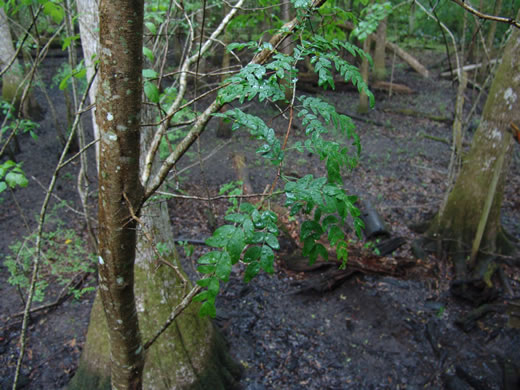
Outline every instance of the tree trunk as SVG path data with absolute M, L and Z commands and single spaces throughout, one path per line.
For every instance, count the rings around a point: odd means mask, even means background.
M 2 77 L 2 97 L 5 101 L 17 103 L 21 95 L 23 88 L 20 87 L 22 83 L 23 73 L 19 62 L 16 57 L 15 59 L 16 53 L 13 45 L 7 17 L 3 8 L 0 8 L 0 64 L 2 72 L 7 66 L 11 66 Z
M 143 379 L 143 388 L 161 390 L 187 388 L 194 389 L 223 390 L 236 388 L 235 378 L 240 375 L 240 368 L 230 359 L 222 337 L 207 318 L 202 318 L 198 316 L 199 304 L 191 304 L 155 342 L 146 352 Z M 147 237 L 154 237 L 154 244 L 160 243 L 171 252 L 162 253 L 167 260 L 180 267 L 176 259 L 176 252 L 166 204 L 155 203 L 143 208 L 142 223 L 138 240 L 135 267 L 135 293 L 139 325 L 144 340 L 148 340 L 165 322 L 173 308 L 177 306 L 191 285 L 184 285 L 172 268 L 157 263 L 157 256 Z M 101 301 L 97 296 L 92 310 L 87 339 L 77 373 L 69 386 L 69 390 L 76 389 L 110 389 L 110 354 L 107 341 L 108 334 L 107 323 L 102 311 Z
M 100 85 L 96 101 L 96 120 L 101 132 L 99 170 L 99 266 L 99 290 L 102 300 L 109 333 L 111 362 L 111 384 L 114 389 L 140 389 L 142 385 L 142 373 L 144 362 L 144 352 L 138 322 L 134 292 L 134 266 L 136 242 L 136 221 L 132 218 L 133 210 L 139 210 L 144 191 L 139 180 L 140 117 L 142 88 L 141 73 L 144 2 L 140 0 L 106 0 L 99 3 L 100 33 L 100 60 L 99 79 Z
M 24 98 L 24 90 L 27 86 L 27 82 L 24 83 L 24 73 L 21 65 L 16 57 L 16 52 L 14 47 L 7 17 L 4 8 L 0 8 L 0 69 L 3 73 L 7 67 L 9 67 L 1 77 L 2 83 L 2 98 L 7 102 L 13 104 L 16 111 L 15 115 L 36 120 L 41 120 L 43 111 L 32 94 L 29 89 Z
M 365 92 L 361 91 L 359 96 L 359 100 L 357 108 L 357 112 L 361 114 L 366 114 L 369 110 L 369 101 L 368 96 Z M 367 58 L 363 58 L 361 64 L 360 71 L 364 81 L 368 84 L 369 70 L 369 64 Z M 370 50 L 370 44 L 371 38 L 367 36 L 363 44 L 363 51 L 368 54 Z
M 511 135 L 508 130 L 512 123 L 520 124 L 520 77 L 518 77 L 518 63 L 520 63 L 520 31 L 514 28 L 505 49 L 502 62 L 498 69 L 490 90 L 485 106 L 480 124 L 475 134 L 470 151 L 464 160 L 462 168 L 452 190 L 449 194 L 444 208 L 435 218 L 429 230 L 429 236 L 442 242 L 442 248 L 456 260 L 465 259 L 472 246 L 487 198 L 492 200 L 480 246 L 481 249 L 489 253 L 503 252 L 507 248 L 500 222 L 500 211 L 503 195 L 506 174 L 512 148 Z M 467 270 L 464 262 L 458 262 L 456 268 L 458 278 L 465 278 Z M 489 189 L 495 175 L 499 174 L 495 189 L 490 193 Z M 502 154 L 505 154 L 505 162 L 500 170 L 496 168 Z
M 380 22 L 377 29 L 374 57 L 374 67 L 373 76 L 375 81 L 381 81 L 386 79 L 385 49 L 386 44 L 387 17 Z
M 91 81 L 95 74 L 94 56 L 98 54 L 99 50 L 98 29 L 99 28 L 98 11 L 98 2 L 90 0 L 77 0 L 78 19 L 81 37 L 81 45 L 86 69 L 87 81 Z M 97 91 L 97 76 L 93 81 L 89 91 L 89 96 L 91 104 L 95 102 Z M 92 122 L 94 139 L 99 138 L 99 130 L 95 118 L 95 106 L 92 112 Z M 99 142 L 96 146 L 96 161 L 99 161 Z
M 141 385 L 147 389 L 196 388 L 205 389 L 229 389 L 235 387 L 235 379 L 239 374 L 239 368 L 229 357 L 222 338 L 214 328 L 209 320 L 198 316 L 199 305 L 191 304 L 145 353 L 144 372 Z M 153 203 L 144 207 L 137 237 L 137 250 L 133 271 L 134 293 L 127 292 L 129 297 L 135 296 L 137 318 L 130 318 L 130 325 L 139 324 L 143 340 L 147 340 L 164 324 L 172 309 L 178 305 L 190 286 L 185 286 L 173 270 L 163 265 L 159 267 L 157 256 L 153 248 L 159 243 L 167 250 L 167 259 L 178 267 L 174 241 L 166 204 Z M 69 385 L 69 389 L 110 389 L 112 364 L 110 356 L 109 331 L 100 294 L 98 294 L 93 306 L 85 345 L 77 372 Z M 85 53 L 99 46 L 89 40 L 97 38 L 90 33 L 97 29 L 97 10 L 85 9 L 84 4 L 81 11 L 85 23 L 81 29 Z M 106 141 L 115 133 L 120 141 L 127 133 L 116 133 L 118 127 L 116 123 L 112 134 L 103 131 L 101 157 L 100 189 L 109 185 L 101 179 L 106 173 Z M 141 158 L 149 145 L 152 128 L 145 128 L 141 132 L 140 147 Z M 125 195 L 120 193 L 121 211 L 129 222 L 131 211 L 123 209 L 127 206 L 124 200 Z M 150 110 L 145 110 L 142 120 L 147 123 L 154 122 Z M 98 115 L 106 119 L 108 115 L 103 104 L 98 104 Z M 135 232 L 135 221 L 124 227 Z M 100 293 L 105 279 L 100 279 Z M 154 243 L 150 243 L 147 237 L 153 237 Z M 133 194 L 125 193 L 129 200 Z M 102 256 L 105 265 L 107 255 Z M 140 184 L 135 184 L 136 188 L 140 188 Z M 132 154 L 139 160 L 139 155 Z

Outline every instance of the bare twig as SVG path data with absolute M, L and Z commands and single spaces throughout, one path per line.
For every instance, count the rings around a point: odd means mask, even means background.
M 201 290 L 200 286 L 196 285 L 187 293 L 183 299 L 173 310 L 168 318 L 163 325 L 144 345 L 146 351 L 173 322 L 184 310 L 192 301 L 193 297 Z
M 220 195 L 212 197 L 203 197 L 191 195 L 187 195 L 177 194 L 161 191 L 156 191 L 155 193 L 160 195 L 167 196 L 173 198 L 185 199 L 203 201 L 212 201 L 224 199 L 235 199 L 256 198 L 265 196 L 265 193 L 246 194 L 238 195 Z M 276 191 L 270 194 L 271 196 L 283 194 L 283 191 Z
M 36 242 L 36 251 L 34 259 L 31 280 L 23 317 L 22 326 L 20 337 L 20 350 L 15 371 L 15 375 L 13 383 L 13 390 L 16 390 L 21 367 L 25 351 L 28 322 L 32 301 L 34 296 L 36 283 L 40 264 L 42 239 L 42 234 L 48 207 L 52 192 L 54 191 L 61 165 L 63 162 L 74 137 L 80 119 L 80 115 L 77 115 L 72 126 L 67 142 L 64 147 L 57 165 L 54 172 L 41 208 L 38 222 L 38 226 Z M 80 106 L 82 107 L 87 98 L 92 80 L 91 80 L 82 98 Z
M 498 22 L 508 24 L 515 27 L 520 29 L 520 23 L 513 18 L 507 17 L 502 17 L 488 14 L 480 12 L 469 3 L 469 1 L 459 0 L 450 0 L 457 4 L 464 9 L 479 18 Z

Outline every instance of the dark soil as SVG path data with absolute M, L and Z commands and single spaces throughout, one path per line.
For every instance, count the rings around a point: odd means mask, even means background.
M 382 262 L 405 258 L 416 264 L 399 277 L 355 273 L 334 290 L 322 292 L 301 290 L 301 284 L 320 275 L 325 270 L 303 273 L 288 270 L 284 261 L 288 253 L 281 251 L 274 276 L 262 274 L 247 285 L 240 281 L 244 269 L 236 268 L 219 298 L 216 322 L 228 340 L 231 354 L 245 369 L 241 382 L 245 389 L 417 389 L 421 388 L 476 389 L 514 389 L 520 378 L 520 334 L 511 314 L 512 298 L 520 296 L 520 275 L 517 267 L 504 266 L 515 296 L 500 295 L 489 312 L 463 329 L 458 321 L 475 307 L 452 297 L 449 284 L 453 275 L 449 262 L 429 256 L 424 261 L 416 261 L 411 252 L 411 242 L 418 237 L 408 226 L 425 220 L 436 211 L 444 193 L 450 146 L 424 135 L 451 139 L 450 124 L 384 111 L 388 109 L 410 108 L 425 113 L 451 117 L 456 86 L 435 76 L 426 81 L 399 64 L 393 80 L 413 88 L 415 94 L 389 96 L 382 92 L 376 94 L 377 106 L 365 117 L 384 126 L 356 121 L 363 149 L 360 165 L 346 176 L 346 189 L 375 206 L 393 237 L 404 237 L 406 243 Z M 92 298 L 91 292 L 80 300 L 68 299 L 51 310 L 33 314 L 29 329 L 27 350 L 22 372 L 22 382 L 30 389 L 63 388 L 74 373 L 85 337 Z M 246 153 L 253 190 L 261 193 L 275 175 L 254 153 L 256 148 L 247 135 L 236 133 L 232 141 L 204 162 L 202 172 L 198 166 L 183 172 L 173 185 L 197 195 L 216 194 L 220 185 L 237 178 L 231 163 L 233 152 Z M 29 187 L 3 194 L 0 206 L 0 254 L 9 255 L 8 246 L 34 229 L 44 192 L 34 179 L 30 179 Z M 15 314 L 24 308 L 19 293 L 8 282 L 8 270 L 2 265 L 0 279 L 0 388 L 10 388 L 19 349 L 20 317 Z M 52 118 L 48 109 L 36 142 L 25 136 L 21 137 L 22 153 L 17 156 L 28 176 L 35 177 L 46 186 L 59 156 L 60 146 L 57 141 Z M 175 236 L 184 239 L 202 240 L 211 234 L 207 216 L 210 209 L 221 219 L 229 203 L 220 201 L 209 204 L 180 199 L 169 202 Z M 503 224 L 514 237 L 520 239 L 520 205 L 517 195 L 520 179 L 517 169 L 519 154 L 517 147 L 503 202 Z M 79 208 L 76 190 L 77 163 L 67 168 L 61 175 L 56 195 Z M 318 163 L 303 154 L 292 156 L 283 171 L 288 174 L 323 173 Z M 328 92 L 322 96 L 336 104 L 340 112 L 355 113 L 357 94 L 353 92 Z M 225 142 L 215 137 L 217 121 L 213 120 L 200 142 L 201 154 L 214 150 Z M 73 228 L 87 241 L 81 218 L 63 207 L 58 213 L 60 219 Z M 184 266 L 194 278 L 196 257 L 208 249 L 198 244 L 192 257 L 182 259 Z M 65 117 L 61 92 L 55 88 L 51 94 L 61 118 Z M 279 117 L 270 124 L 280 136 L 285 133 L 287 122 Z M 268 106 L 250 106 L 248 110 L 273 116 L 277 113 Z M 48 80 L 61 59 L 54 59 L 45 70 L 44 79 Z M 422 53 L 424 63 L 436 63 L 435 53 Z M 59 294 L 61 286 L 50 286 L 48 301 Z M 191 153 L 182 166 L 197 162 L 197 153 Z M 297 119 L 292 131 L 298 139 L 301 131 Z M 15 196 L 27 221 L 26 227 L 14 200 Z M 91 274 L 84 283 L 95 285 L 95 277 Z M 477 95 L 469 90 L 467 96 L 470 100 Z M 364 250 L 365 256 L 375 256 L 368 250 Z

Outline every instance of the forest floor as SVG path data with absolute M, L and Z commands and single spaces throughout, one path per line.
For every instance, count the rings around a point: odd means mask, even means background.
M 462 327 L 459 321 L 475 307 L 457 299 L 449 292 L 454 272 L 446 259 L 440 260 L 431 255 L 420 261 L 412 256 L 411 243 L 420 236 L 409 227 L 426 220 L 436 212 L 445 192 L 450 146 L 438 139 L 451 140 L 451 123 L 427 119 L 427 115 L 452 119 L 456 86 L 438 77 L 434 68 L 431 79 L 424 79 L 399 63 L 395 71 L 394 82 L 405 84 L 413 90 L 413 94 L 388 96 L 387 92 L 376 92 L 376 106 L 365 118 L 373 122 L 355 121 L 362 146 L 360 165 L 345 175 L 347 191 L 372 204 L 385 222 L 391 237 L 404 237 L 404 244 L 386 257 L 378 258 L 372 249 L 350 235 L 359 260 L 374 258 L 383 263 L 405 262 L 409 265 L 398 277 L 356 272 L 334 288 L 317 291 L 304 288 L 317 278 L 331 277 L 327 266 L 311 272 L 295 272 L 285 261 L 291 255 L 282 249 L 276 261 L 276 272 L 272 275 L 261 274 L 248 284 L 241 282 L 243 268 L 237 267 L 219 297 L 216 324 L 227 338 L 232 356 L 245 368 L 241 383 L 248 390 L 277 389 L 506 389 L 520 378 L 520 332 L 509 309 L 520 295 L 520 270 L 505 264 L 505 273 L 510 281 L 513 297 L 502 293 L 489 312 Z M 22 371 L 22 383 L 32 389 L 63 388 L 74 373 L 85 337 L 93 293 L 88 291 L 81 299 L 68 298 L 52 309 L 34 313 L 29 327 L 27 352 Z M 0 252 L 4 260 L 11 253 L 8 247 L 33 231 L 44 193 L 36 178 L 46 186 L 58 159 L 60 147 L 56 139 L 54 123 L 48 109 L 35 141 L 25 136 L 21 137 L 22 152 L 17 156 L 30 180 L 27 188 L 3 194 L 0 200 Z M 216 195 L 223 184 L 237 179 L 232 160 L 238 151 L 246 156 L 253 191 L 262 192 L 275 176 L 255 152 L 256 146 L 246 134 L 235 133 L 230 143 L 214 136 L 218 121 L 213 119 L 200 141 L 200 156 L 216 150 L 199 168 L 197 151 L 189 154 L 178 169 L 186 168 L 171 185 L 195 195 Z M 17 314 L 23 309 L 23 297 L 8 281 L 9 273 L 2 260 L 0 267 L 0 388 L 10 388 L 19 348 L 20 318 Z M 206 220 L 210 209 L 220 223 L 230 202 L 223 200 L 207 203 L 184 199 L 169 200 L 174 233 L 179 240 L 205 240 L 212 232 Z M 520 240 L 520 176 L 516 168 L 520 158 L 519 149 L 517 145 L 504 196 L 502 219 L 505 229 Z M 75 213 L 63 207 L 55 209 L 48 228 L 58 234 L 47 239 L 63 246 L 75 244 L 64 237 L 63 230 L 72 227 L 86 243 L 84 225 Z M 75 176 L 79 163 L 73 163 L 61 174 L 55 194 L 79 209 Z M 283 172 L 295 176 L 324 173 L 318 162 L 303 154 L 290 157 Z M 355 114 L 358 94 L 352 91 L 328 91 L 319 94 L 337 106 L 338 111 Z M 183 265 L 191 276 L 195 277 L 196 259 L 209 248 L 196 244 L 190 258 L 181 250 Z M 271 107 L 255 105 L 247 109 L 273 118 L 277 114 Z M 54 88 L 50 98 L 59 105 L 58 115 L 65 117 L 61 92 Z M 288 123 L 279 117 L 269 123 L 280 135 L 284 134 Z M 438 62 L 438 53 L 422 52 L 420 58 L 428 66 Z M 54 283 L 49 289 L 44 303 L 53 301 L 62 288 Z M 49 79 L 61 59 L 52 59 L 43 77 Z M 291 131 L 298 138 L 303 138 L 297 118 Z M 418 117 L 407 115 L 401 110 L 406 108 L 425 114 Z M 84 282 L 84 286 L 95 286 L 95 277 L 92 273 Z M 467 111 L 477 94 L 468 90 Z M 53 199 L 52 208 L 61 202 Z

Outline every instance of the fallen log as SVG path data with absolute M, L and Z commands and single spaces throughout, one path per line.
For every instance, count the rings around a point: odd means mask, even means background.
M 472 64 L 466 65 L 461 68 L 457 68 L 450 71 L 450 70 L 439 73 L 441 77 L 449 77 L 456 76 L 457 74 L 460 70 L 465 71 L 469 71 L 478 69 L 482 67 L 484 63 L 480 63 L 476 64 Z M 497 59 L 492 59 L 492 60 L 487 63 L 489 64 L 493 64 L 497 63 Z
M 392 91 L 392 93 L 401 94 L 413 94 L 414 92 L 412 89 L 407 86 L 403 84 L 399 84 L 390 82 L 382 81 L 373 82 L 370 86 L 371 89 L 375 90 Z
M 409 65 L 413 69 L 427 79 L 429 76 L 429 72 L 427 68 L 420 63 L 417 59 L 394 43 L 387 41 L 386 40 L 385 47 L 393 52 Z M 351 22 L 347 22 L 339 27 L 349 32 L 355 28 Z M 370 37 L 374 42 L 376 38 L 374 34 L 371 34 Z
M 426 78 L 429 78 L 429 73 L 428 69 L 424 66 L 414 57 L 405 51 L 397 45 L 391 42 L 387 41 L 385 47 L 392 51 L 409 65 L 417 72 Z
M 431 121 L 435 121 L 443 123 L 452 123 L 453 118 L 444 116 L 435 115 L 423 112 L 422 112 L 407 108 L 383 108 L 384 112 L 397 114 L 414 117 L 431 120 Z

